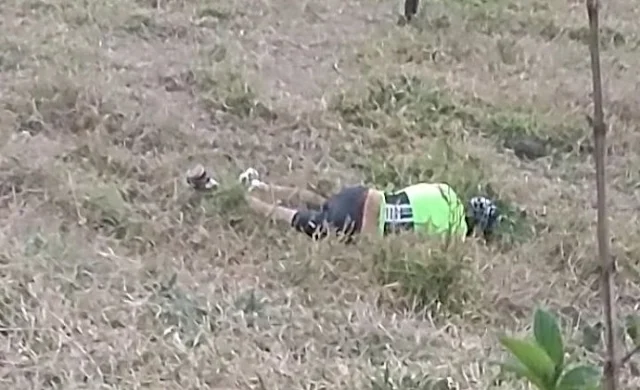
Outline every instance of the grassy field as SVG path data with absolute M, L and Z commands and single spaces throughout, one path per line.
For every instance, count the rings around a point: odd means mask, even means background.
M 0 3 L 0 95 L 2 99 L 0 142 L 0 384 L 17 389 L 364 389 L 525 389 L 520 382 L 500 377 L 492 361 L 504 357 L 496 336 L 526 331 L 536 304 L 549 307 L 561 317 L 572 357 L 597 362 L 602 348 L 595 237 L 595 192 L 591 134 L 583 115 L 591 112 L 586 10 L 580 1 L 496 0 L 427 0 L 412 25 L 397 26 L 400 1 L 186 0 L 84 0 L 8 0 Z M 489 245 L 473 241 L 445 250 L 437 243 L 418 242 L 415 237 L 348 248 L 328 242 L 319 244 L 247 213 L 232 180 L 247 166 L 254 166 L 270 180 L 331 190 L 350 182 L 397 186 L 421 180 L 447 180 L 464 195 L 489 194 L 498 198 L 507 216 L 498 240 Z M 638 84 L 640 7 L 632 0 L 621 0 L 602 4 L 602 60 L 610 134 L 608 180 L 613 254 L 619 264 L 620 318 L 638 309 L 640 293 L 640 227 L 637 216 L 640 180 Z M 184 171 L 200 161 L 231 185 L 212 197 L 195 194 L 184 185 Z M 623 380 L 638 387 L 637 366 Z

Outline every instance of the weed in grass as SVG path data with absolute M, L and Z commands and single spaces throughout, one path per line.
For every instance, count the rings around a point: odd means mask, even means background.
M 460 244 L 449 240 L 428 240 L 421 238 L 411 237 L 407 234 L 397 238 L 391 239 L 380 245 L 373 258 L 374 273 L 381 284 L 399 292 L 393 299 L 404 303 L 405 307 L 418 311 L 426 310 L 433 313 L 440 313 L 446 315 L 463 313 L 467 305 L 470 305 L 476 295 L 477 282 L 474 278 L 472 262 Z
M 211 57 L 214 62 L 195 70 L 195 83 L 199 91 L 199 100 L 209 112 L 221 111 L 243 119 L 260 118 L 270 121 L 276 120 L 278 115 L 259 100 L 253 86 L 247 82 L 243 76 L 236 70 L 231 69 L 224 63 L 219 62 L 225 57 L 225 50 L 220 46 L 214 46 Z
M 391 370 L 386 363 L 384 367 L 381 371 L 371 382 L 371 386 L 372 390 L 393 390 L 397 389 L 418 390 L 452 390 L 456 388 L 456 383 L 450 378 L 438 378 L 426 373 L 404 373 L 399 370 Z
M 156 286 L 152 300 L 155 305 L 151 307 L 154 311 L 154 316 L 162 330 L 162 336 L 172 338 L 181 345 L 187 348 L 196 348 L 215 332 L 216 319 L 213 310 L 204 303 L 202 297 L 196 297 L 186 291 L 177 284 L 177 275 L 173 274 L 169 280 Z

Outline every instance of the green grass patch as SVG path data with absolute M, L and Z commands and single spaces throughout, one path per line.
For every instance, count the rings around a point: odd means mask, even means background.
M 149 306 L 153 313 L 153 318 L 165 337 L 180 341 L 186 348 L 195 348 L 199 346 L 216 331 L 217 320 L 216 313 L 211 310 L 204 297 L 196 295 L 178 285 L 177 280 L 177 274 L 174 273 L 166 282 L 156 283 L 152 286 L 153 292 L 149 300 L 154 304 Z
M 352 125 L 376 130 L 382 129 L 387 137 L 397 138 L 410 134 L 423 136 L 447 133 L 452 127 L 452 121 L 457 120 L 466 121 L 471 120 L 463 106 L 456 103 L 446 92 L 441 90 L 434 85 L 430 85 L 417 77 L 402 74 L 386 78 L 374 78 L 370 80 L 366 87 L 346 93 L 339 94 L 331 103 L 330 108 L 339 114 L 343 120 Z
M 511 111 L 501 111 L 495 108 L 482 120 L 482 129 L 486 132 L 497 136 L 505 148 L 513 150 L 517 156 L 523 158 L 534 159 L 548 155 L 559 157 L 566 155 L 577 155 L 586 154 L 591 152 L 590 140 L 588 134 L 580 124 L 570 121 L 566 123 L 548 123 L 532 110 L 523 109 Z
M 202 226 L 207 228 L 212 224 L 226 226 L 243 235 L 252 236 L 264 224 L 269 222 L 261 218 L 250 210 L 246 199 L 247 191 L 235 178 L 225 176 L 216 178 L 222 181 L 220 187 L 214 190 L 205 192 L 196 191 L 190 188 L 186 189 L 183 197 L 178 200 L 179 209 L 184 218 L 184 222 L 192 226 Z
M 391 362 L 386 362 L 371 380 L 371 390 L 394 390 L 398 389 L 409 390 L 452 390 L 458 388 L 458 384 L 448 378 L 442 378 L 425 372 L 419 371 L 414 372 L 405 370 L 394 369 L 390 369 Z
M 444 29 L 461 29 L 469 33 L 480 33 L 492 36 L 505 35 L 505 33 L 517 36 L 530 35 L 537 35 L 547 19 L 553 14 L 547 4 L 524 4 L 500 0 L 458 0 L 456 1 L 441 1 L 430 4 L 430 12 L 422 12 L 413 24 L 420 33 Z
M 254 83 L 247 81 L 245 75 L 232 67 L 227 58 L 228 53 L 225 47 L 221 45 L 213 45 L 202 54 L 205 60 L 192 71 L 199 102 L 210 112 L 223 112 L 242 119 L 255 119 L 259 118 L 269 121 L 275 121 L 278 116 L 272 109 L 262 102 L 258 96 Z
M 392 237 L 375 244 L 373 255 L 373 271 L 378 283 L 390 287 L 394 295 L 393 301 L 417 311 L 425 310 L 434 314 L 447 315 L 464 313 L 467 306 L 473 302 L 478 293 L 480 285 L 473 270 L 473 258 L 468 255 L 464 246 L 452 240 L 429 239 L 425 245 L 425 238 L 412 233 L 402 233 L 402 239 Z
M 206 217 L 218 216 L 222 216 L 234 219 L 239 217 L 241 210 L 247 205 L 245 197 L 246 191 L 241 184 L 233 180 L 227 180 L 217 189 L 207 192 L 202 192 L 189 189 L 186 198 L 180 201 L 182 211 L 192 215 L 192 210 L 201 210 Z
M 364 88 L 356 89 L 337 95 L 330 106 L 345 122 L 360 129 L 366 146 L 370 149 L 384 149 L 384 153 L 401 152 L 425 137 L 438 138 L 475 134 L 491 137 L 501 146 L 514 150 L 518 156 L 536 158 L 551 154 L 584 153 L 591 150 L 583 145 L 585 138 L 583 129 L 578 125 L 552 123 L 528 107 L 503 108 L 475 99 L 464 99 L 451 94 L 432 83 L 415 76 L 399 74 L 387 77 L 372 78 Z M 521 151 L 527 147 L 535 149 Z M 376 135 L 370 135 L 372 129 Z

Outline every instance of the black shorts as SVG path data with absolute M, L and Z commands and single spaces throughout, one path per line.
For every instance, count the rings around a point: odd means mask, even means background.
M 339 192 L 328 199 L 322 206 L 320 210 L 299 210 L 294 216 L 292 220 L 292 225 L 295 229 L 304 233 L 313 238 L 322 238 L 328 235 L 329 230 L 334 230 L 337 234 L 350 237 L 361 231 L 364 211 L 364 205 L 368 194 L 369 188 L 364 186 L 353 186 L 344 188 Z

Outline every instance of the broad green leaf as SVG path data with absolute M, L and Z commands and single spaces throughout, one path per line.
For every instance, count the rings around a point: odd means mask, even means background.
M 557 387 L 558 390 L 586 390 L 591 389 L 599 385 L 601 373 L 596 367 L 589 365 L 581 365 L 568 370 L 561 378 Z
M 545 351 L 555 364 L 556 374 L 559 375 L 564 363 L 564 349 L 562 337 L 558 323 L 555 317 L 548 312 L 542 309 L 537 309 L 534 316 L 534 335 L 537 342 Z M 553 378 L 557 380 L 557 376 Z
M 518 379 L 520 379 L 523 377 L 527 378 L 529 381 L 541 390 L 547 390 L 541 380 L 522 364 L 517 361 L 512 360 L 508 361 L 499 363 L 503 371 L 507 371 L 515 374 Z
M 553 361 L 541 347 L 533 341 L 516 339 L 511 337 L 502 337 L 500 340 L 501 344 L 507 348 L 518 360 L 524 366 L 546 387 L 554 382 L 555 365 Z

